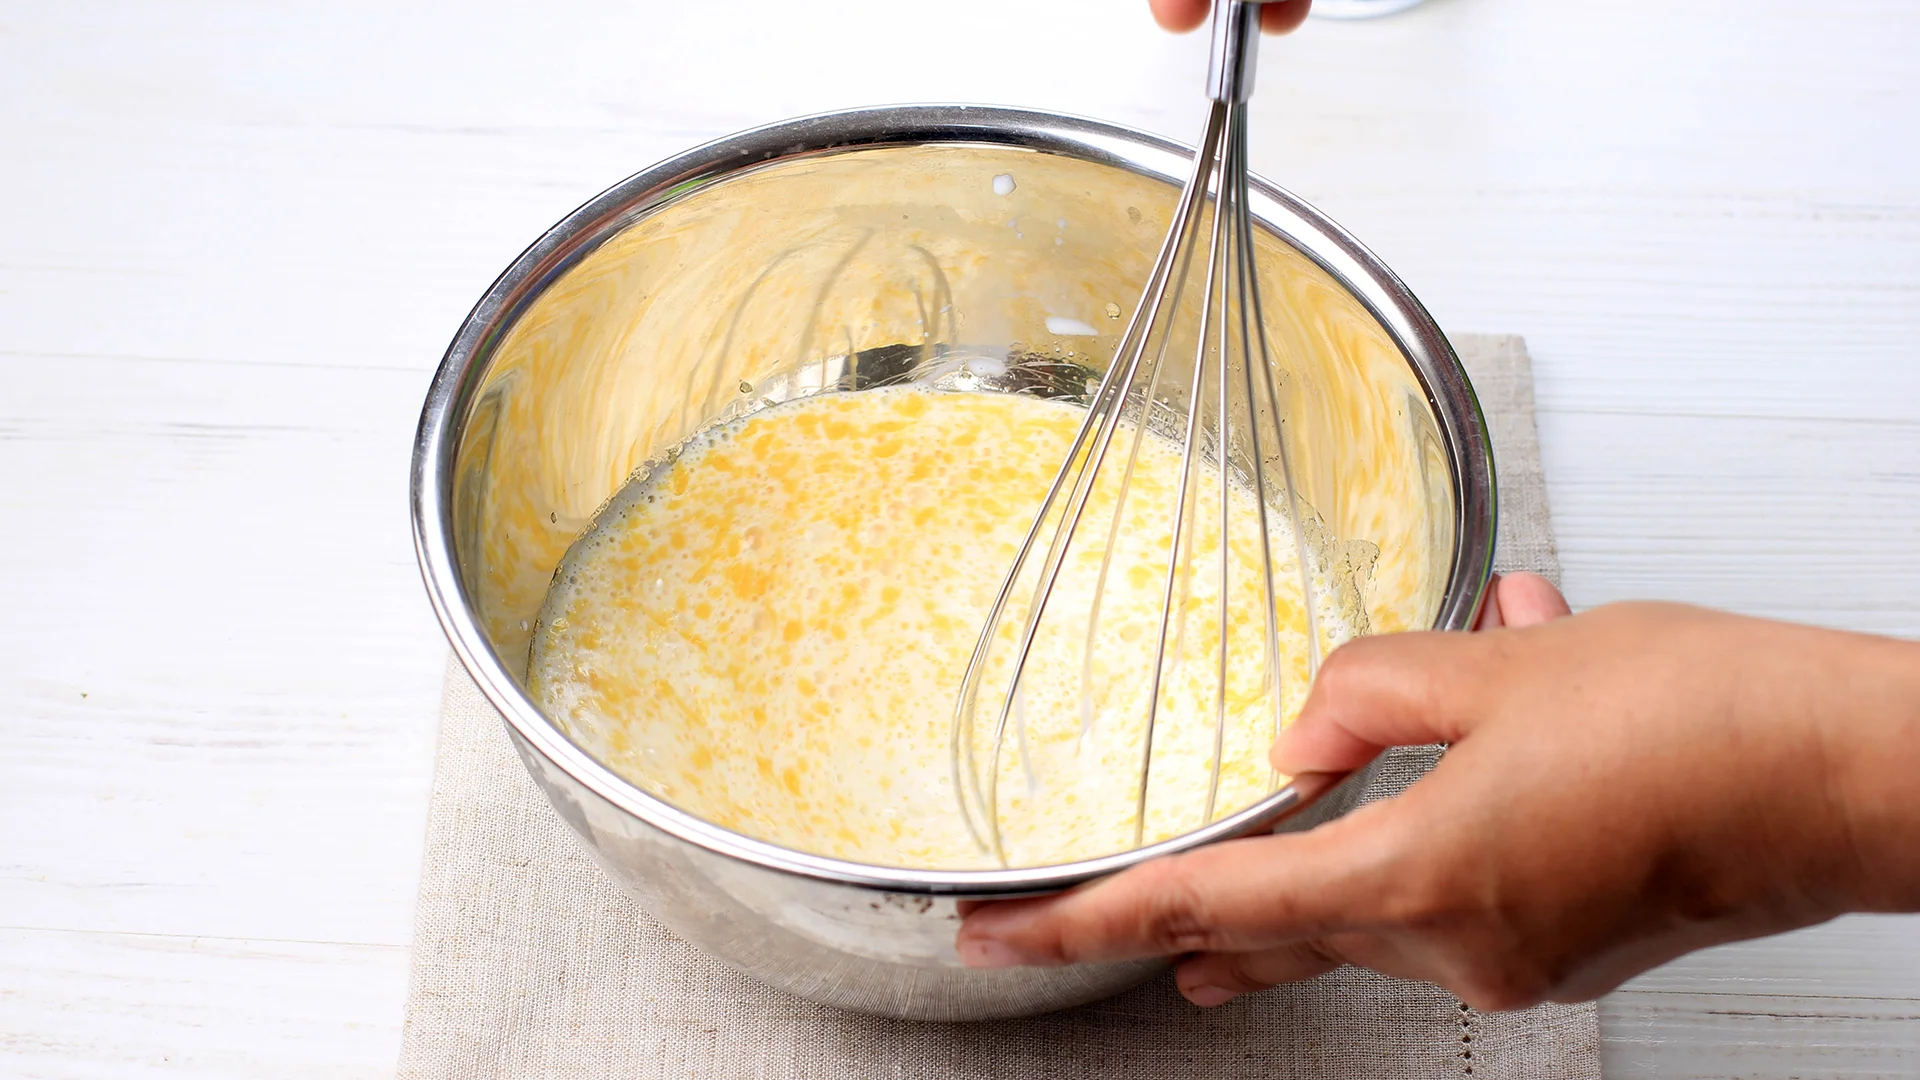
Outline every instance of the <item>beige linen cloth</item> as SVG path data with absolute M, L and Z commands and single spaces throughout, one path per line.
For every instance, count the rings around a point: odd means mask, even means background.
M 1107 1001 L 1032 1019 L 953 1025 L 890 1020 L 838 1011 L 767 988 L 709 959 L 645 915 L 601 874 L 535 788 L 507 743 L 501 719 L 457 664 L 447 680 L 412 957 L 412 978 L 399 1071 L 402 1080 L 489 1080 L 493 1078 L 695 1078 L 699 1080 L 1039 1080 L 1043 1078 L 1211 1080 L 1326 1077 L 1570 1080 L 1599 1077 L 1597 1020 L 1594 1006 L 1548 1006 L 1512 1014 L 1479 1014 L 1440 989 L 1349 969 L 1203 1011 L 1184 1003 L 1167 977 Z M 1538 455 L 1529 358 L 1517 337 L 1463 336 L 1455 340 L 1490 422 L 1500 483 L 1499 565 L 1557 576 L 1558 567 Z M 1416 780 L 1438 756 L 1433 750 L 1401 750 L 1369 795 L 1384 798 Z

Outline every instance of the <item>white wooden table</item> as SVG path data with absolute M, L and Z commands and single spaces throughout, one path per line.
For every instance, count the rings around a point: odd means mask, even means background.
M 614 179 L 709 136 L 802 112 L 877 102 L 948 99 L 1026 104 L 1090 114 L 1192 138 L 1204 43 L 1157 34 L 1135 0 L 786 1 L 572 0 L 550 3 L 63 2 L 0 8 L 0 1030 L 0 1075 L 389 1076 L 395 1061 L 444 645 L 416 581 L 405 516 L 405 467 L 417 404 L 445 342 L 489 280 L 548 223 Z M 1435 0 L 1410 15 L 1366 24 L 1317 23 L 1265 52 L 1254 164 L 1323 207 L 1378 249 L 1451 329 L 1526 333 L 1538 359 L 1541 437 L 1571 596 L 1578 605 L 1651 594 L 1888 633 L 1920 633 L 1920 6 L 1909 0 Z M 1606 1066 L 1618 1077 L 1920 1076 L 1920 920 L 1877 917 L 1697 956 L 1645 977 L 1605 1002 Z

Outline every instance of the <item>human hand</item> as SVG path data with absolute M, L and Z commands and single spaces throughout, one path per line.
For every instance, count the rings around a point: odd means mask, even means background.
M 1187 32 L 1200 26 L 1207 19 L 1211 6 L 1211 0 L 1149 0 L 1155 20 L 1164 28 L 1176 32 Z M 1299 26 L 1307 16 L 1311 0 L 1270 0 L 1263 4 L 1260 14 L 1263 32 L 1279 34 L 1290 32 Z
M 1185 954 L 1176 983 L 1195 1005 L 1217 1005 L 1241 993 L 1318 975 L 1346 963 L 1442 985 L 1476 1008 L 1501 1009 L 1598 996 L 1635 974 L 1697 947 L 1813 924 L 1848 910 L 1920 909 L 1920 801 L 1920 645 L 1808 628 L 1665 604 L 1619 604 L 1564 619 L 1565 602 L 1540 578 L 1518 574 L 1498 584 L 1486 634 L 1415 633 L 1359 639 L 1334 652 L 1319 675 L 1300 718 L 1273 747 L 1274 767 L 1287 774 L 1350 772 L 1391 744 L 1452 743 L 1440 766 L 1404 793 L 1303 833 L 1245 838 L 1158 860 L 1060 896 L 985 905 L 969 914 L 955 944 L 972 966 L 1042 965 Z

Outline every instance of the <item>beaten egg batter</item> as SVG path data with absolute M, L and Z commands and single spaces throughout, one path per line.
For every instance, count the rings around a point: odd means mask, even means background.
M 970 837 L 951 780 L 949 750 L 957 689 L 994 595 L 1085 413 L 1073 405 L 1017 395 L 901 388 L 813 396 L 772 407 L 701 435 L 617 495 L 562 561 L 534 632 L 528 685 L 537 703 L 579 743 L 633 783 L 708 821 L 789 847 L 877 865 L 933 869 L 993 866 L 993 858 Z M 1151 434 L 1142 440 L 1088 650 L 1089 621 L 1131 429 L 1121 430 L 1062 569 L 1016 700 L 998 772 L 999 820 L 1009 865 L 1045 865 L 1133 847 L 1139 770 L 1181 464 L 1180 446 Z M 1293 537 L 1280 513 L 1269 513 L 1278 665 L 1270 665 L 1258 507 L 1251 492 L 1232 487 L 1227 500 L 1228 582 L 1224 750 L 1214 818 L 1245 807 L 1273 790 L 1264 749 L 1305 694 L 1309 630 Z M 1220 502 L 1218 473 L 1197 471 L 1194 521 L 1169 631 L 1144 832 L 1149 843 L 1204 823 L 1220 699 Z M 1010 676 L 1012 647 L 1034 591 L 1026 580 L 998 629 L 974 721 L 981 773 Z M 1324 649 L 1347 637 L 1316 556 L 1311 557 Z

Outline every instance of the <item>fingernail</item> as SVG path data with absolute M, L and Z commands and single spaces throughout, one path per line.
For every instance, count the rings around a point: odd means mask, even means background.
M 1212 1008 L 1223 1004 L 1238 996 L 1233 992 L 1217 986 L 1203 984 L 1182 989 L 1182 994 L 1193 1004 L 1202 1008 Z
M 992 969 L 1030 965 L 1034 962 L 1033 958 L 1000 941 L 984 938 L 973 938 L 956 943 L 956 950 L 963 964 L 969 968 Z

